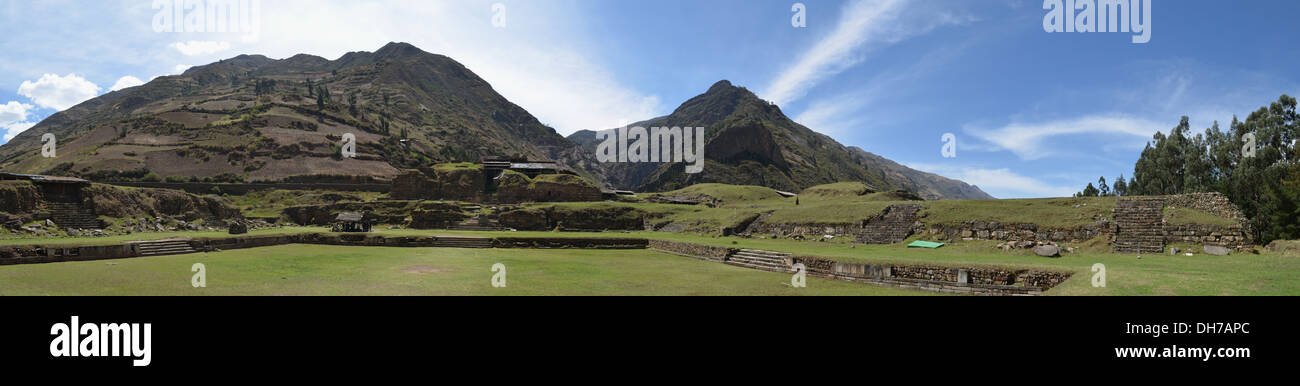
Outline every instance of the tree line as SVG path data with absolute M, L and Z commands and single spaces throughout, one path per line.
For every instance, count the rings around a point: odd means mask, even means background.
M 1211 192 L 1221 192 L 1240 208 L 1249 221 L 1256 240 L 1266 243 L 1276 239 L 1300 239 L 1300 144 L 1300 119 L 1297 115 L 1297 99 L 1283 94 L 1278 101 L 1249 114 L 1243 122 L 1234 117 L 1227 131 L 1221 130 L 1218 121 L 1203 132 L 1192 134 L 1187 116 L 1166 135 L 1158 131 L 1142 152 L 1130 180 L 1121 176 L 1108 185 L 1104 177 L 1095 184 L 1089 183 L 1076 197 L 1162 195 Z

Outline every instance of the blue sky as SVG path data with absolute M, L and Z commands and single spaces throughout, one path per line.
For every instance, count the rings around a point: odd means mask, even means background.
M 231 32 L 155 32 L 153 1 L 48 1 L 3 0 L 0 11 L 0 142 L 62 109 L 111 90 L 244 53 L 283 58 L 303 52 L 334 59 L 349 51 L 372 51 L 390 41 L 404 41 L 459 60 L 509 98 L 564 134 L 583 129 L 604 129 L 665 114 L 723 78 L 779 103 L 788 116 L 847 145 L 858 146 L 912 167 L 967 181 L 1000 198 L 1067 196 L 1099 176 L 1131 175 L 1133 164 L 1150 135 L 1174 126 L 1187 114 L 1198 132 L 1218 119 L 1225 128 L 1234 114 L 1243 116 L 1283 94 L 1300 95 L 1300 44 L 1295 43 L 1300 2 L 1285 0 L 1154 0 L 1150 43 L 1132 44 L 1131 33 L 1046 33 L 1042 0 L 805 0 L 806 28 L 792 27 L 794 1 L 740 0 L 636 0 L 354 1 L 264 0 L 249 3 L 259 16 L 249 28 Z M 943 134 L 956 134 L 958 151 L 956 158 L 941 157 Z M 492 11 L 495 3 L 504 5 L 504 13 Z

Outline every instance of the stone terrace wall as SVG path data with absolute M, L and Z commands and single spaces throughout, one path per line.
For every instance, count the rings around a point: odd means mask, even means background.
M 846 281 L 867 283 L 909 289 L 915 289 L 958 294 L 997 295 L 1037 295 L 1067 280 L 1071 275 L 1067 273 L 1023 270 L 1013 271 L 995 267 L 979 267 L 957 268 L 920 265 L 872 264 L 844 263 L 817 257 L 799 256 L 792 259 L 794 263 L 804 264 L 809 275 Z
M 202 238 L 189 240 L 190 246 L 199 251 L 211 252 L 294 244 L 307 244 L 353 246 L 413 247 L 438 247 L 439 236 L 427 236 L 388 237 L 370 234 L 338 234 L 312 233 L 296 235 L 247 236 L 220 238 Z M 92 246 L 32 245 L 28 246 L 0 246 L 0 265 L 30 264 L 131 258 L 140 256 L 126 243 L 118 245 Z M 648 240 L 623 238 L 532 238 L 515 237 L 492 239 L 492 245 L 496 248 L 544 249 L 647 249 Z
M 1252 239 L 1242 226 L 1235 226 L 1225 227 L 1207 224 L 1201 225 L 1166 225 L 1164 227 L 1164 238 L 1166 243 L 1179 243 L 1212 245 L 1241 248 L 1252 244 Z
M 931 235 L 941 236 L 949 240 L 981 240 L 1079 242 L 1100 236 L 1114 233 L 1114 227 L 1108 223 L 1071 228 L 1052 228 L 1040 227 L 1036 224 L 1026 223 L 1006 224 L 997 222 L 971 221 L 958 224 L 930 224 L 926 231 Z
M 1245 219 L 1245 217 L 1235 205 L 1224 195 L 1220 193 L 1215 192 L 1211 193 L 1198 193 L 1168 196 L 1165 198 L 1166 204 L 1169 207 L 1192 209 L 1212 214 L 1219 217 L 1226 218 L 1238 221 Z
M 709 261 L 718 262 L 723 262 L 725 258 L 740 250 L 735 248 L 720 247 L 678 242 L 655 240 L 650 240 L 647 246 L 651 249 L 688 257 L 698 258 Z
M 780 223 L 769 223 L 761 222 L 750 227 L 750 233 L 754 235 L 773 235 L 779 238 L 821 238 L 825 235 L 831 235 L 837 237 L 855 238 L 861 234 L 862 230 L 860 224 L 852 223 L 814 223 L 802 224 Z
M 386 183 L 235 183 L 212 183 L 190 182 L 179 183 L 157 182 L 105 182 L 111 185 L 131 187 L 179 190 L 194 194 L 211 194 L 215 188 L 226 194 L 241 195 L 256 191 L 269 190 L 312 190 L 389 193 L 393 185 Z
M 610 238 L 496 238 L 493 243 L 493 247 L 502 248 L 529 249 L 646 249 L 649 241 L 644 239 Z
M 1166 243 L 1188 243 L 1224 246 L 1241 248 L 1253 244 L 1252 233 L 1246 218 L 1240 211 L 1224 194 L 1216 193 L 1199 193 L 1169 196 L 1165 199 L 1167 207 L 1192 209 L 1208 213 L 1218 217 L 1234 220 L 1240 225 L 1226 226 L 1203 224 L 1171 225 L 1165 223 L 1164 230 L 1164 238 Z

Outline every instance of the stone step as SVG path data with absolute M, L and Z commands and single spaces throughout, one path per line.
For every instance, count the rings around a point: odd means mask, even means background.
M 473 248 L 484 249 L 493 248 L 492 239 L 486 238 L 474 238 L 452 237 L 440 237 L 434 240 L 433 247 L 450 248 Z
M 754 258 L 767 259 L 782 260 L 791 256 L 787 254 L 768 254 L 748 252 L 738 252 L 733 255 L 738 256 L 742 256 Z
M 191 247 L 187 240 L 163 240 L 161 241 L 155 241 L 136 243 L 136 248 L 141 256 L 151 256 L 172 255 L 198 253 L 198 251 Z
M 783 267 L 766 265 L 760 265 L 741 262 L 735 261 L 727 261 L 723 263 L 725 264 L 745 268 L 759 270 L 776 272 L 789 273 L 793 272 L 793 270 L 787 267 Z

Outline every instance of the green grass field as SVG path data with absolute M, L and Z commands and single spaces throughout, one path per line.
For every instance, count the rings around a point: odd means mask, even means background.
M 766 289 L 768 277 L 777 285 L 790 279 L 788 275 L 759 272 L 645 251 L 395 249 L 297 245 L 199 255 L 40 265 L 0 266 L 0 294 L 119 294 L 189 294 L 167 290 L 188 282 L 153 284 L 152 273 L 168 262 L 180 262 L 182 278 L 187 278 L 189 265 L 202 256 L 219 257 L 217 267 L 239 273 L 234 276 L 252 290 L 214 289 L 208 293 L 225 294 L 480 294 L 479 289 L 445 283 L 410 288 L 385 281 L 407 275 L 385 276 L 385 267 L 429 266 L 461 269 L 434 276 L 456 277 L 461 272 L 486 270 L 474 256 L 490 260 L 517 261 L 521 267 L 536 266 L 547 289 L 510 289 L 502 294 L 625 294 L 648 295 L 696 294 L 790 294 L 778 288 Z M 1106 253 L 1103 242 L 1076 244 L 1082 251 L 1054 259 L 1043 258 L 1024 251 L 1005 252 L 993 249 L 994 242 L 976 241 L 959 242 L 937 250 L 905 248 L 903 244 L 885 245 L 857 245 L 842 241 L 820 242 L 704 236 L 658 232 L 606 232 L 602 233 L 425 231 L 400 229 L 374 232 L 389 236 L 440 235 L 502 237 L 638 237 L 742 248 L 753 248 L 832 258 L 847 262 L 927 264 L 942 266 L 995 266 L 1073 272 L 1075 277 L 1046 293 L 1052 295 L 1300 295 L 1300 258 L 1278 254 L 1235 254 L 1227 257 L 1150 255 L 1143 257 Z M 173 232 L 106 238 L 2 240 L 3 244 L 102 244 L 182 236 L 199 237 L 227 236 L 216 232 Z M 828 282 L 828 288 L 865 287 L 844 294 L 885 295 L 912 293 L 860 284 Z M 1091 285 L 1092 267 L 1099 262 L 1106 267 L 1107 287 L 1095 288 Z M 276 272 L 291 272 L 296 268 L 312 272 L 298 283 L 280 282 Z M 252 232 L 258 234 L 324 232 L 324 228 L 298 227 Z M 552 263 L 556 266 L 588 266 L 590 275 L 544 268 Z M 130 283 L 133 274 L 144 283 L 89 287 L 77 283 L 100 281 Z M 724 281 L 704 283 L 702 279 L 714 271 L 731 272 Z M 342 280 L 341 293 L 331 288 L 337 284 L 329 280 Z M 813 289 L 805 294 L 839 294 L 839 290 L 823 293 Z M 648 283 L 653 277 L 666 280 L 658 285 Z M 119 272 L 132 266 L 141 271 Z
M 0 267 L 0 295 L 91 295 L 119 296 L 151 295 L 174 296 L 239 295 L 676 295 L 925 295 L 929 293 L 810 278 L 805 288 L 790 287 L 791 275 L 751 270 L 650 251 L 540 250 L 345 247 L 312 245 L 288 245 L 264 248 L 197 254 L 115 260 Z M 206 269 L 206 288 L 194 288 L 191 283 L 194 263 L 203 263 Z M 506 288 L 492 287 L 492 265 L 499 263 L 506 266 Z
M 803 290 L 788 288 L 789 275 L 759 272 L 647 251 L 571 251 L 388 249 L 297 245 L 200 255 L 93 262 L 0 267 L 0 294 L 100 294 L 104 295 L 275 294 L 466 294 L 681 295 L 685 294 L 754 295 L 816 294 L 892 295 L 915 293 L 860 284 L 818 281 L 824 284 Z M 988 266 L 1069 272 L 1075 275 L 1047 295 L 1300 295 L 1300 259 L 1293 256 L 1300 247 L 1260 255 L 1236 254 L 1227 257 L 1150 255 L 1143 257 L 1112 254 L 1103 239 L 1066 245 L 1080 250 L 1057 259 L 1041 258 L 1027 251 L 999 251 L 991 241 L 962 241 L 937 250 L 905 248 L 906 242 L 892 245 L 855 245 L 841 238 L 822 242 L 717 236 L 723 227 L 732 227 L 765 212 L 769 223 L 854 223 L 878 213 L 892 203 L 923 204 L 922 221 L 932 224 L 954 224 L 970 221 L 994 221 L 1066 228 L 1093 224 L 1110 217 L 1117 201 L 1116 197 L 991 200 L 905 201 L 895 193 L 871 193 L 866 185 L 849 183 L 809 188 L 797 201 L 764 187 L 701 184 L 673 192 L 644 195 L 635 202 L 542 203 L 524 205 L 524 209 L 566 212 L 594 209 L 637 208 L 641 212 L 609 211 L 629 216 L 649 215 L 655 222 L 687 224 L 683 232 L 614 232 L 590 233 L 528 232 L 472 232 L 376 229 L 375 234 L 391 236 L 576 237 L 635 237 L 730 247 L 759 249 L 830 258 L 845 262 L 919 264 L 954 267 Z M 378 194 L 270 191 L 231 198 L 244 212 L 272 218 L 285 207 L 341 199 L 375 201 Z M 224 232 L 160 232 L 92 238 L 43 238 L 0 230 L 0 245 L 93 245 L 181 237 L 231 237 Z M 197 259 L 211 259 L 210 271 L 228 273 L 224 287 L 213 285 L 197 292 L 170 275 L 188 278 L 189 265 Z M 497 291 L 486 284 L 488 260 L 519 268 L 520 286 Z M 1232 221 L 1194 210 L 1169 208 L 1164 215 L 1168 223 L 1232 225 Z M 702 199 L 717 207 L 650 203 L 648 199 L 657 195 Z M 247 236 L 325 232 L 323 227 L 288 227 L 253 231 Z M 1107 285 L 1101 289 L 1091 285 L 1093 265 L 1105 265 Z M 403 273 L 409 267 L 424 267 L 437 272 Z M 446 171 L 474 167 L 468 164 L 442 165 Z

